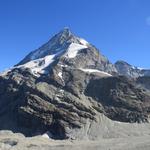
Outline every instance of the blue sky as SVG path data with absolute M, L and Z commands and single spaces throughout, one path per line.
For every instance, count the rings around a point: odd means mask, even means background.
M 75 34 L 81 36 L 101 50 L 101 52 L 109 58 L 111 62 L 115 62 L 117 60 L 124 60 L 134 65 L 146 68 L 150 68 L 150 61 L 148 61 L 150 56 L 150 0 L 0 0 L 0 61 L 0 71 L 1 71 L 14 65 L 17 63 L 26 55 L 31 51 L 37 48 L 42 44 L 48 40 L 52 35 L 59 31 L 64 27 L 68 26 Z

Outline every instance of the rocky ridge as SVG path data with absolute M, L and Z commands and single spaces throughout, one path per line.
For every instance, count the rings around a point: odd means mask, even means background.
M 117 61 L 115 64 L 116 70 L 117 68 L 117 73 L 118 71 L 119 75 L 123 75 L 128 77 L 135 78 L 146 76 L 150 76 L 150 69 L 138 68 L 140 67 L 133 66 L 124 61 Z

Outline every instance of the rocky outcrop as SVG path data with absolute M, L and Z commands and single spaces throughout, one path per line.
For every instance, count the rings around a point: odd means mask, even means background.
M 31 136 L 44 133 L 48 131 L 51 132 L 53 138 L 58 139 L 62 139 L 69 138 L 67 130 L 80 129 L 85 124 L 87 120 L 97 121 L 97 116 L 102 113 L 111 119 L 123 122 L 148 122 L 148 118 L 150 107 L 149 102 L 150 96 L 146 93 L 140 89 L 136 88 L 133 83 L 124 77 L 103 77 L 98 73 L 89 73 L 82 71 L 78 69 L 74 69 L 63 67 L 63 74 L 61 80 L 56 73 L 58 68 L 54 68 L 48 76 L 41 76 L 40 78 L 36 78 L 29 71 L 25 70 L 15 69 L 9 73 L 5 77 L 1 77 L 0 82 L 0 116 L 1 114 L 0 120 L 3 124 L 0 124 L 0 129 L 10 129 L 16 132 L 21 132 L 27 136 Z

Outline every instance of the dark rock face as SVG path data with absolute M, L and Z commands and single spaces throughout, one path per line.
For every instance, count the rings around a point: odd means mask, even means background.
M 9 75 L 5 78 L 1 78 L 0 83 L 1 87 L 0 104 L 0 113 L 2 117 L 0 117 L 0 121 L 4 123 L 0 125 L 0 129 L 10 129 L 16 131 L 23 132 L 25 135 L 30 136 L 36 134 L 41 134 L 49 130 L 53 134 L 53 138 L 57 138 L 62 139 L 67 138 L 65 134 L 65 128 L 69 127 L 72 128 L 80 128 L 81 124 L 83 124 L 86 118 L 94 119 L 95 112 L 91 110 L 80 102 L 80 99 L 77 94 L 77 89 L 70 89 L 70 78 L 66 87 L 63 87 L 58 81 L 54 79 L 56 75 L 52 75 L 52 77 L 44 77 L 40 79 L 35 79 L 30 73 L 25 71 L 20 73 L 17 69 L 9 73 Z M 22 79 L 21 78 L 21 83 L 19 83 L 20 77 L 24 75 Z M 68 89 L 65 92 L 64 88 Z M 48 83 L 44 81 L 49 81 Z
M 66 131 L 67 128 L 80 128 L 85 123 L 86 119 L 95 120 L 96 122 L 96 117 L 95 117 L 98 113 L 102 113 L 111 119 L 124 122 L 147 122 L 150 109 L 150 95 L 149 95 L 140 89 L 134 86 L 134 82 L 124 77 L 105 77 L 103 78 L 97 74 L 88 74 L 77 69 L 63 68 L 63 77 L 65 84 L 61 82 L 55 74 L 55 70 L 53 70 L 50 76 L 43 76 L 40 78 L 35 78 L 30 72 L 26 71 L 15 70 L 11 71 L 9 75 L 4 78 L 1 77 L 0 82 L 0 116 L 1 114 L 0 121 L 4 123 L 0 124 L 0 129 L 10 129 L 17 132 L 21 132 L 28 136 L 45 133 L 46 131 L 50 131 L 55 139 L 63 139 L 67 138 Z
M 135 84 L 134 81 L 128 79 L 122 76 L 118 77 L 112 77 L 104 79 L 93 80 L 88 86 L 86 90 L 86 94 L 102 104 L 104 107 L 106 116 L 114 120 L 126 122 L 146 122 L 148 118 L 149 108 L 150 108 L 149 99 L 149 94 L 144 92 L 142 89 L 135 88 Z
M 137 78 L 137 80 L 136 81 L 139 86 L 147 90 L 150 90 L 150 77 L 148 76 L 145 76 Z
M 116 64 L 117 70 L 116 69 L 114 65 L 110 63 L 108 59 L 99 53 L 97 49 L 90 44 L 84 45 L 80 38 L 76 37 L 67 29 L 56 35 L 46 44 L 37 50 L 32 52 L 15 67 L 9 71 L 4 75 L 0 76 L 0 129 L 9 129 L 18 132 L 22 132 L 27 136 L 31 136 L 44 133 L 48 131 L 52 134 L 52 138 L 57 139 L 64 139 L 68 138 L 68 129 L 80 129 L 85 124 L 87 120 L 97 121 L 97 117 L 99 114 L 103 114 L 113 120 L 124 122 L 148 122 L 150 113 L 150 105 L 149 78 L 143 77 L 136 79 L 129 78 L 122 76 L 118 76 L 117 69 L 119 70 L 118 64 Z M 33 72 L 31 68 L 19 67 L 18 65 L 30 64 L 30 61 L 35 61 L 48 55 L 54 54 L 62 48 L 63 52 L 55 57 L 52 63 L 44 68 L 48 72 L 45 74 L 40 74 L 40 76 L 36 76 Z M 82 49 L 78 51 L 76 56 L 72 58 L 66 57 L 71 42 L 79 45 Z M 140 73 L 138 70 L 134 74 L 130 72 L 130 68 L 126 75 L 129 77 L 138 77 Z M 121 72 L 125 73 L 131 65 L 123 64 L 127 67 Z M 42 65 L 40 63 L 38 70 Z

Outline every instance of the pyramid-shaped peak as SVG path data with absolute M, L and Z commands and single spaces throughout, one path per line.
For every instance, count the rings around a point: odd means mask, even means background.
M 72 33 L 69 27 L 64 27 L 61 31 L 61 33 L 66 34 L 72 34 Z
M 69 28 L 67 27 L 64 28 L 59 32 L 52 37 L 48 42 L 42 45 L 42 46 L 28 54 L 20 63 L 17 64 L 20 65 L 21 65 L 26 63 L 32 60 L 33 60 L 37 59 L 42 58 L 49 55 L 53 55 L 59 52 L 67 50 L 71 44 L 74 44 L 75 47 L 88 47 L 89 45 L 87 41 L 73 34 Z
M 64 46 L 64 45 L 74 43 L 83 45 L 87 45 L 88 43 L 87 41 L 82 38 L 81 38 L 77 36 L 71 31 L 69 27 L 64 27 L 63 29 L 54 36 L 47 42 L 51 45 L 53 44 L 51 43 L 55 43 L 55 45 Z
M 76 37 L 71 31 L 69 28 L 70 27 L 65 27 L 57 34 L 55 34 L 57 35 L 53 37 L 56 38 L 56 37 L 59 38 L 64 38 L 62 39 L 67 40 L 71 38 L 76 38 Z

